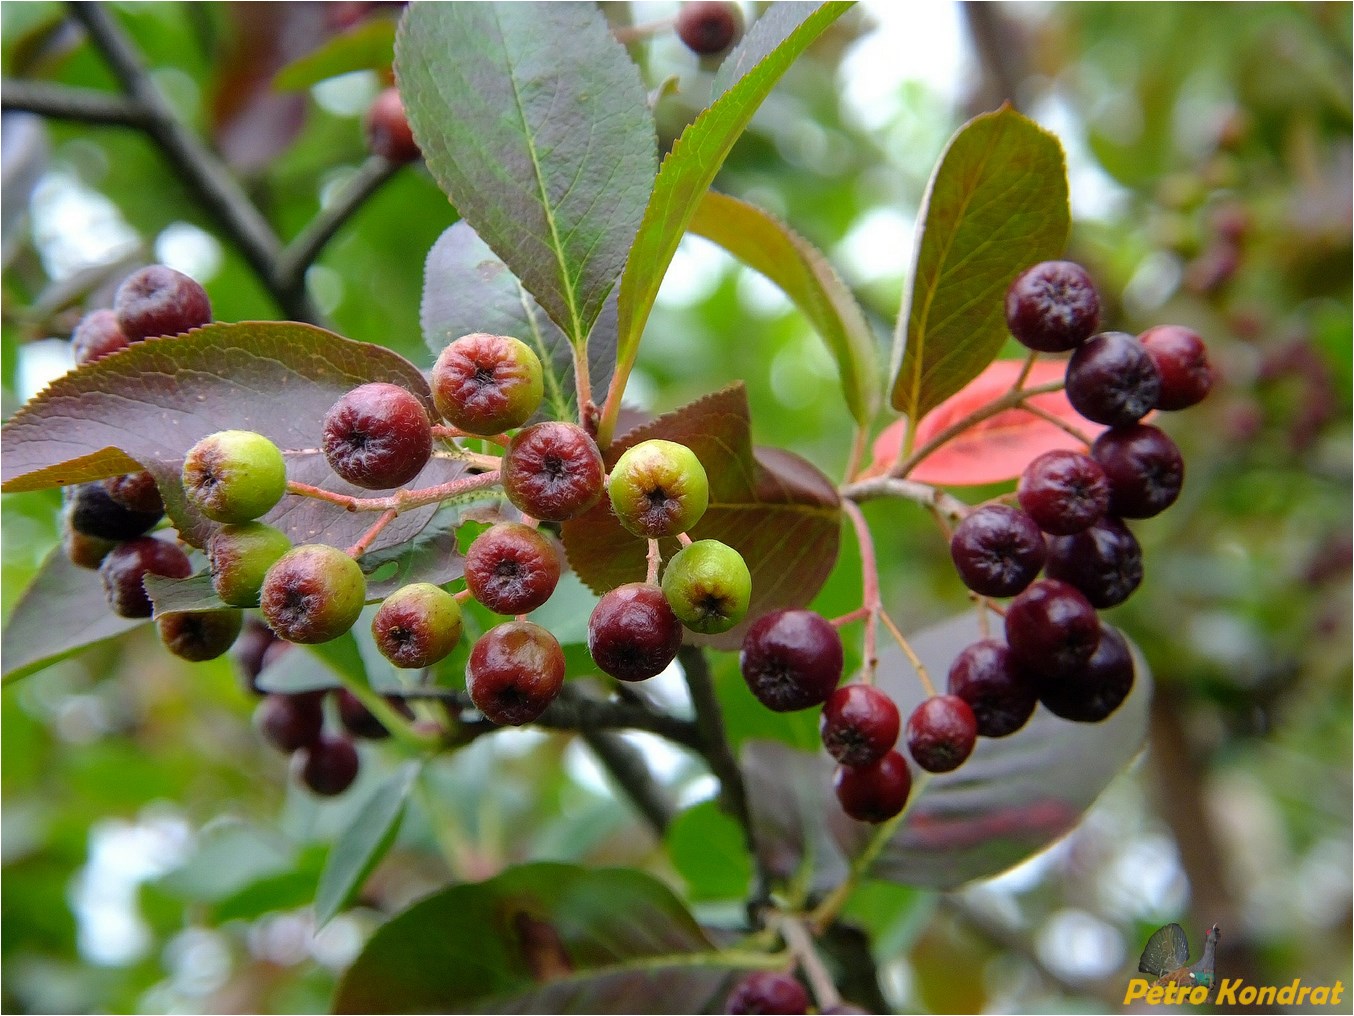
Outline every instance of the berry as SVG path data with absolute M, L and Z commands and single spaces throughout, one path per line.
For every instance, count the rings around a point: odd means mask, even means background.
M 315 742 L 319 738 L 323 723 L 322 704 L 323 692 L 305 692 L 297 694 L 269 694 L 257 706 L 254 713 L 254 722 L 263 738 L 278 750 L 288 754 Z
M 177 545 L 147 536 L 143 536 L 121 543 L 109 552 L 99 569 L 110 608 L 119 616 L 131 618 L 147 618 L 153 615 L 152 603 L 144 588 L 143 579 L 148 574 L 177 578 L 186 578 L 192 574 L 192 566 L 188 557 Z
M 200 662 L 217 658 L 230 648 L 241 632 L 242 614 L 236 610 L 214 610 L 210 611 L 173 613 L 161 616 L 156 621 L 159 636 L 170 652 L 183 659 L 193 662 Z
M 147 338 L 180 334 L 209 323 L 212 319 L 211 305 L 205 290 L 195 280 L 166 266 L 151 265 L 134 272 L 119 286 L 114 299 L 114 309 L 119 327 L 130 343 Z
M 253 521 L 222 526 L 208 539 L 206 547 L 213 587 L 224 603 L 239 607 L 256 605 L 264 578 L 269 568 L 292 547 L 291 540 L 284 532 L 263 523 Z
M 159 517 L 164 514 L 164 504 L 153 476 L 148 471 L 142 470 L 137 472 L 108 478 L 102 481 L 103 486 L 113 501 L 132 512 Z
M 1203 340 L 1197 333 L 1185 327 L 1174 325 L 1161 325 L 1149 329 L 1139 336 L 1139 340 L 1153 361 L 1161 378 L 1161 388 L 1156 404 L 1158 409 L 1171 411 L 1187 408 L 1203 400 L 1212 388 L 1214 376 Z
M 974 713 L 978 734 L 985 737 L 1000 737 L 1009 735 L 1022 727 L 1033 713 L 1036 703 L 1036 692 L 1031 682 L 1016 666 L 1006 645 L 996 640 L 982 640 L 963 649 L 951 665 L 947 685 L 948 694 L 964 699 Z
M 467 689 L 474 704 L 488 719 L 497 724 L 521 725 L 536 719 L 557 696 L 563 684 L 565 672 L 565 659 L 558 641 L 545 628 L 528 621 L 512 621 L 492 628 L 476 642 L 471 652 L 466 673 Z
M 253 617 L 248 617 L 244 622 L 242 632 L 232 647 L 231 655 L 237 666 L 243 679 L 246 690 L 256 694 L 264 694 L 257 686 L 257 679 L 264 667 L 264 661 L 270 646 L 278 641 L 267 626 Z
M 1108 332 L 1094 336 L 1079 347 L 1068 362 L 1065 393 L 1072 406 L 1084 417 L 1094 422 L 1112 426 L 1121 426 L 1135 423 L 1155 407 L 1160 392 L 1161 380 L 1153 360 L 1134 336 L 1120 332 Z
M 1045 545 L 1043 536 L 1033 519 L 1018 509 L 998 504 L 977 508 L 957 526 L 952 536 L 950 548 L 952 560 L 964 584 L 979 595 L 999 597 L 1010 596 L 1024 589 L 1037 575 L 1045 560 Z
M 921 768 L 934 773 L 949 772 L 959 767 L 972 753 L 978 733 L 976 715 L 964 699 L 951 694 L 933 695 L 921 702 L 910 716 L 907 725 L 907 746 L 912 758 Z
M 912 780 L 910 770 L 903 756 L 896 751 L 890 751 L 876 762 L 865 766 L 839 766 L 834 774 L 833 787 L 839 803 L 845 813 L 852 818 L 862 822 L 881 823 L 898 814 L 905 806 L 910 793 Z
M 603 672 L 622 681 L 642 681 L 663 671 L 674 659 L 682 643 L 683 631 L 681 624 L 658 586 L 644 583 L 629 583 L 609 591 L 600 598 L 591 615 L 588 628 L 588 649 L 594 661 Z
M 294 760 L 294 765 L 304 785 L 316 794 L 324 796 L 335 796 L 342 793 L 350 787 L 356 778 L 359 767 L 359 757 L 351 739 L 340 735 L 321 734 L 316 740 L 298 750 Z
M 1094 652 L 1100 636 L 1100 624 L 1094 608 L 1084 594 L 1067 583 L 1052 579 L 1043 579 L 1035 582 L 1010 603 L 1005 620 L 1006 637 L 1013 658 L 1020 667 L 1033 674 L 1059 676 L 1072 673 L 1084 665 Z
M 539 358 L 531 348 L 516 338 L 484 333 L 473 333 L 457 339 L 447 346 L 438 357 L 431 375 L 433 399 L 438 412 L 456 427 L 473 434 L 494 435 L 524 424 L 539 408 L 543 395 L 543 371 Z
M 1017 491 L 1020 506 L 1045 533 L 1065 535 L 1081 531 L 1105 514 L 1109 501 L 1109 485 L 1102 469 L 1096 461 L 1088 455 L 1064 449 L 1045 452 L 1027 464 L 1019 480 Z
M 72 530 L 85 535 L 113 541 L 132 539 L 145 533 L 155 526 L 164 512 L 148 513 L 133 511 L 114 500 L 102 482 L 94 482 L 67 488 L 63 495 L 67 498 L 66 517 Z
M 578 425 L 560 422 L 543 422 L 521 430 L 510 442 L 503 460 L 502 481 L 505 494 L 513 505 L 532 518 L 550 521 L 565 521 L 585 512 L 599 501 L 603 491 L 605 470 L 601 455 L 593 439 Z
M 369 148 L 372 152 L 393 163 L 407 163 L 417 160 L 421 154 L 413 135 L 398 89 L 393 86 L 383 90 L 373 101 L 366 114 L 364 128 Z
M 84 316 L 77 325 L 71 337 L 73 357 L 77 365 L 89 363 L 128 347 L 130 343 L 118 325 L 116 314 L 110 309 L 98 309 Z
M 634 446 L 623 453 L 612 469 L 608 482 L 608 492 L 613 510 L 624 527 L 637 536 L 647 539 L 675 536 L 692 528 L 705 513 L 709 499 L 709 486 L 706 472 L 695 454 L 687 446 L 664 440 L 648 440 Z
M 704 634 L 715 634 L 727 631 L 739 623 L 746 614 L 751 597 L 751 575 L 743 558 L 736 550 L 716 540 L 701 540 L 683 548 L 667 564 L 662 577 L 662 590 L 674 613 L 688 629 Z
M 205 516 L 219 522 L 240 523 L 259 518 L 277 504 L 286 490 L 286 467 L 281 451 L 266 437 L 250 431 L 229 430 L 215 433 L 199 441 L 189 450 L 182 471 L 182 483 L 188 497 Z
M 1110 486 L 1110 513 L 1124 518 L 1141 519 L 1157 515 L 1176 502 L 1183 484 L 1184 472 L 1183 457 L 1172 439 L 1155 426 L 1139 425 L 1107 430 L 1098 437 L 1092 447 L 1091 454 L 1104 470 Z
M 1076 348 L 1093 333 L 1099 318 L 1100 300 L 1094 285 L 1082 266 L 1066 261 L 1050 261 L 1038 264 L 1025 271 L 1013 281 L 1006 295 L 1005 306 L 1006 321 L 1011 334 L 1026 347 L 1040 352 L 1061 352 Z
M 1134 666 L 1126 641 L 1116 629 L 1107 626 L 1102 629 L 1101 641 L 1094 655 L 1080 671 L 1065 678 L 1049 678 L 1041 681 L 1039 691 L 1040 702 L 1058 717 L 1079 722 L 1099 722 L 1111 715 L 1128 696 L 1134 682 Z
M 359 698 L 346 688 L 340 688 L 337 694 L 337 711 L 342 725 L 352 736 L 372 740 L 387 739 L 391 733 L 362 702 Z M 414 717 L 413 711 L 403 699 L 396 697 L 387 697 L 386 701 L 398 712 L 411 721 Z
M 1048 577 L 1069 583 L 1083 592 L 1094 607 L 1102 609 L 1122 603 L 1135 591 L 1143 578 L 1143 564 L 1140 546 L 1130 530 L 1117 518 L 1105 517 L 1089 528 L 1077 534 L 1055 538 L 1050 541 L 1046 572 Z
M 740 670 L 752 694 L 768 708 L 780 712 L 800 710 L 826 702 L 841 680 L 843 666 L 843 646 L 837 630 L 818 613 L 804 609 L 784 609 L 761 616 L 747 630 L 740 653 Z
M 900 714 L 894 701 L 874 686 L 854 683 L 835 689 L 825 703 L 820 722 L 820 734 L 827 752 L 841 764 L 851 766 L 872 764 L 894 748 L 900 732 Z
M 432 434 L 428 416 L 421 401 L 406 389 L 394 384 L 375 382 L 360 386 L 345 394 L 330 408 L 323 421 L 323 449 L 328 463 L 338 476 L 360 487 L 381 490 L 403 486 L 419 474 L 428 461 L 432 450 Z
M 294 548 L 282 556 L 266 573 L 260 594 L 260 606 L 265 619 L 279 637 L 290 642 L 308 644 L 328 642 L 348 631 L 356 621 L 364 605 L 365 579 L 359 566 L 342 551 L 324 544 L 311 544 Z
M 371 630 L 377 646 L 384 657 L 397 667 L 413 669 L 431 666 L 448 656 L 462 636 L 462 615 L 460 605 L 453 595 L 438 586 L 426 582 L 407 585 L 390 594 L 383 602 L 372 619 Z
M 691 51 L 703 56 L 719 54 L 731 48 L 742 34 L 743 20 L 741 9 L 737 4 L 718 0 L 699 0 L 683 4 L 676 19 L 676 30 L 679 38 Z
M 805 988 L 791 974 L 772 971 L 756 971 L 741 978 L 734 986 L 725 1003 L 724 1012 L 728 1014 L 804 1014 L 808 1012 L 809 998 Z
M 62 532 L 62 547 L 68 559 L 76 566 L 96 571 L 109 553 L 119 542 L 81 533 L 70 527 L 67 515 Z
M 479 535 L 470 546 L 465 558 L 465 577 L 468 588 L 476 600 L 496 613 L 507 615 L 525 614 L 543 605 L 553 593 L 561 574 L 560 555 L 550 540 L 536 529 L 519 523 L 499 523 Z

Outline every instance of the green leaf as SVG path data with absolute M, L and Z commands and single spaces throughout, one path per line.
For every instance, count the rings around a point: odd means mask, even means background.
M 282 654 L 258 676 L 257 685 L 263 692 L 292 693 L 337 687 L 339 683 L 371 684 L 355 632 L 360 626 L 369 625 L 373 608 L 368 608 L 351 630 L 329 642 L 315 645 L 297 646 Z
M 875 339 L 855 298 L 820 252 L 781 221 L 751 204 L 707 190 L 690 224 L 690 230 L 716 243 L 778 285 L 812 322 L 837 362 L 841 385 L 851 414 L 859 425 L 866 427 L 878 409 L 881 394 Z
M 452 886 L 425 899 L 379 928 L 337 986 L 335 1012 L 617 1012 L 684 1013 L 718 1011 L 736 970 L 767 965 L 766 957 L 718 952 L 673 893 L 650 875 L 629 869 L 587 869 L 559 863 L 535 863 L 512 868 L 485 882 Z
M 346 906 L 393 843 L 409 796 L 420 769 L 419 762 L 409 761 L 375 789 L 333 845 L 321 874 L 315 900 L 315 919 L 317 928 L 322 927 Z
M 282 67 L 273 78 L 272 87 L 278 91 L 303 91 L 324 80 L 358 70 L 380 70 L 391 66 L 397 22 L 390 18 L 375 18 L 361 23 L 329 39 L 318 48 Z
M 575 345 L 583 345 L 623 267 L 653 181 L 656 164 L 656 137 L 639 72 L 594 5 L 578 3 L 415 4 L 405 14 L 396 41 L 396 72 L 407 112 L 428 168 L 462 216 L 513 271 Z
M 751 864 L 738 823 L 722 811 L 714 800 L 707 800 L 683 811 L 674 818 L 665 836 L 668 851 L 674 866 L 687 884 L 687 897 L 693 901 L 740 899 L 746 897 L 752 874 Z
M 779 36 L 786 26 L 781 17 L 803 17 L 801 22 L 683 131 L 662 163 L 620 284 L 617 365 L 612 387 L 623 386 L 633 365 L 641 337 L 663 278 L 678 246 L 704 196 L 734 144 L 772 88 L 803 50 L 849 7 L 850 3 L 830 2 L 814 9 L 805 4 L 778 4 L 784 11 L 764 30 L 758 30 L 765 17 L 752 27 L 740 48 L 749 53 L 760 52 L 764 31 L 770 39 Z M 614 418 L 602 420 L 601 442 L 609 441 Z M 619 397 L 611 400 L 615 411 L 619 411 Z
M 896 370 L 891 403 L 914 423 L 974 378 L 994 359 L 1008 335 L 1004 317 L 1004 294 L 1015 276 L 1034 263 L 1060 256 L 1070 227 L 1066 170 L 1062 148 L 1056 137 L 1008 107 L 970 119 L 951 140 L 929 183 L 909 296 L 898 321 L 894 345 Z

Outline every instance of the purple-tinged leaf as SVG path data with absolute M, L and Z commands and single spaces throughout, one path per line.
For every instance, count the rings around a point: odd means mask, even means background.
M 314 50 L 292 60 L 275 73 L 271 83 L 274 90 L 282 92 L 304 91 L 327 79 L 360 70 L 386 70 L 392 64 L 396 22 L 392 17 L 376 17 L 351 27 L 325 41 Z

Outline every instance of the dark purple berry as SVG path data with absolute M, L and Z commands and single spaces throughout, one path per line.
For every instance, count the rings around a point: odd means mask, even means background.
M 735 984 L 726 1001 L 724 1010 L 725 1014 L 807 1014 L 809 1003 L 808 995 L 801 983 L 788 973 L 769 971 L 756 971 L 743 977 Z
M 834 759 L 843 765 L 856 766 L 872 764 L 894 748 L 900 732 L 901 720 L 897 706 L 890 697 L 874 686 L 852 683 L 836 689 L 825 703 L 820 721 L 820 734 L 825 748 Z
M 324 796 L 335 796 L 347 790 L 355 780 L 359 769 L 359 757 L 352 740 L 345 736 L 321 734 L 315 741 L 299 750 L 295 757 L 295 765 L 303 784 L 316 794 Z
M 466 671 L 467 689 L 476 708 L 494 723 L 505 725 L 522 725 L 536 719 L 557 696 L 563 684 L 565 672 L 565 659 L 559 643 L 549 631 L 529 621 L 514 621 L 499 625 L 482 635 L 472 649 Z
M 1172 411 L 1190 407 L 1203 400 L 1208 394 L 1213 384 L 1214 376 L 1203 340 L 1197 333 L 1185 327 L 1174 325 L 1161 325 L 1149 329 L 1139 336 L 1139 340 L 1152 359 L 1161 377 L 1161 388 L 1156 404 L 1158 409 Z
M 79 533 L 107 540 L 128 540 L 146 533 L 163 517 L 163 511 L 147 513 L 134 511 L 116 501 L 102 482 L 92 482 L 68 488 L 64 492 L 67 499 L 67 519 L 72 529 Z
M 965 700 L 952 694 L 932 695 L 918 705 L 908 719 L 906 731 L 908 751 L 913 759 L 921 768 L 934 773 L 949 772 L 959 767 L 972 753 L 978 733 L 976 716 Z
M 1040 681 L 1039 695 L 1041 703 L 1058 717 L 1079 722 L 1100 722 L 1113 713 L 1128 696 L 1134 682 L 1134 668 L 1131 655 L 1123 636 L 1115 629 L 1105 625 L 1097 651 L 1080 671 L 1062 678 L 1046 678 Z
M 111 498 L 121 506 L 135 513 L 159 517 L 164 514 L 164 504 L 153 476 L 145 470 L 108 478 L 101 482 Z
M 136 271 L 122 283 L 115 294 L 114 309 L 119 327 L 130 343 L 147 338 L 180 334 L 212 322 L 212 312 L 209 299 L 201 285 L 191 278 L 164 265 L 152 265 Z
M 1094 331 L 1099 319 L 1100 301 L 1094 285 L 1082 266 L 1066 261 L 1050 261 L 1035 265 L 1017 277 L 1008 289 L 1004 306 L 1008 328 L 1015 338 L 1030 349 L 1043 352 L 1060 352 L 1073 349 L 1086 340 Z
M 1045 533 L 1064 535 L 1081 531 L 1105 514 L 1109 503 L 1109 485 L 1103 471 L 1097 462 L 1088 455 L 1065 449 L 1057 449 L 1042 454 L 1028 464 L 1019 479 L 1017 494 L 1021 507 Z
M 505 493 L 511 503 L 532 518 L 551 521 L 565 521 L 585 512 L 599 501 L 603 493 L 605 469 L 601 455 L 593 439 L 580 427 L 574 424 L 550 421 L 522 429 L 512 440 L 503 459 L 502 480 Z
M 890 751 L 874 763 L 863 766 L 839 766 L 834 774 L 833 785 L 835 794 L 844 812 L 853 819 L 864 822 L 881 823 L 898 814 L 905 806 L 911 790 L 911 773 L 906 761 L 897 751 Z
M 674 659 L 683 640 L 683 628 L 659 586 L 643 583 L 629 583 L 609 591 L 600 598 L 590 617 L 588 631 L 588 647 L 593 660 L 603 672 L 622 681 L 641 681 L 661 673 Z
M 718 0 L 698 0 L 683 4 L 678 14 L 676 26 L 678 36 L 687 47 L 699 55 L 714 55 L 728 50 L 741 36 L 743 25 L 742 11 L 737 4 Z
M 89 363 L 128 347 L 130 343 L 119 327 L 116 314 L 110 309 L 100 309 L 87 314 L 77 325 L 72 335 L 72 352 L 77 366 Z
M 1050 540 L 1046 572 L 1048 577 L 1064 581 L 1080 589 L 1095 608 L 1103 609 L 1123 603 L 1140 584 L 1143 576 L 1143 564 L 1140 546 L 1130 530 L 1118 518 L 1107 516 L 1082 532 Z
M 121 543 L 109 553 L 99 568 L 109 605 L 114 612 L 122 617 L 139 618 L 151 617 L 153 612 L 152 603 L 144 588 L 143 579 L 149 574 L 175 578 L 186 578 L 192 574 L 192 565 L 186 554 L 175 544 L 145 536 Z
M 468 589 L 477 601 L 496 613 L 507 615 L 525 614 L 543 605 L 553 594 L 561 574 L 560 555 L 548 537 L 535 529 L 519 523 L 498 523 L 478 536 L 467 551 L 465 562 L 465 576 Z
M 1084 417 L 1094 422 L 1112 426 L 1121 426 L 1135 423 L 1156 407 L 1161 385 L 1160 378 L 1152 358 L 1134 336 L 1119 332 L 1106 332 L 1092 337 L 1078 348 L 1067 365 L 1065 393 L 1072 406 Z
M 981 595 L 995 597 L 1011 596 L 1028 586 L 1038 573 L 1045 560 L 1045 545 L 1043 536 L 1033 519 L 1020 510 L 996 503 L 976 509 L 955 528 L 950 545 L 951 557 L 962 580 L 969 589 Z
M 388 738 L 390 733 L 377 717 L 352 692 L 345 688 L 340 688 L 337 693 L 337 711 L 343 727 L 354 737 L 376 740 Z M 412 709 L 402 698 L 388 696 L 387 701 L 395 710 L 411 721 L 415 717 Z
M 334 472 L 347 481 L 363 488 L 381 490 L 399 487 L 414 479 L 428 462 L 432 449 L 431 426 L 422 402 L 405 388 L 384 382 L 374 382 L 357 387 L 340 398 L 327 413 L 323 426 L 323 443 L 325 456 Z
M 1183 457 L 1173 440 L 1158 428 L 1141 424 L 1129 427 L 1113 428 L 1102 433 L 1092 446 L 1091 453 L 1104 470 L 1110 486 L 1110 514 L 1125 518 L 1138 519 L 1155 516 L 1173 504 L 1181 491 L 1184 475 Z
M 1084 594 L 1067 583 L 1052 579 L 1042 579 L 1033 583 L 1010 603 L 1005 620 L 1007 642 L 1016 663 L 1031 674 L 1059 676 L 1072 673 L 1085 664 L 1094 652 L 1100 637 L 1100 623 L 1094 608 Z
M 264 694 L 257 686 L 257 679 L 264 667 L 264 660 L 269 647 L 275 642 L 282 644 L 265 624 L 250 616 L 244 622 L 242 630 L 231 650 L 231 656 L 238 668 L 246 690 L 255 694 Z
M 398 89 L 393 86 L 383 90 L 373 101 L 366 114 L 364 126 L 369 148 L 374 153 L 393 163 L 405 163 L 417 160 L 421 154 L 413 135 Z
M 93 570 L 97 570 L 109 552 L 117 545 L 118 541 L 110 540 L 81 533 L 71 527 L 68 514 L 63 518 L 62 541 L 63 550 L 69 560 L 78 567 Z
M 288 754 L 315 742 L 319 738 L 323 724 L 322 692 L 304 692 L 297 694 L 268 694 L 255 708 L 254 723 L 265 740 L 279 751 Z
M 200 662 L 214 659 L 224 654 L 235 641 L 241 631 L 242 615 L 239 610 L 215 610 L 207 611 L 173 613 L 160 616 L 156 621 L 159 637 L 171 653 L 190 662 Z
M 785 609 L 762 616 L 750 626 L 743 640 L 740 656 L 740 669 L 746 683 L 756 698 L 770 709 L 781 712 L 799 710 L 823 704 L 837 687 L 843 671 L 843 646 L 837 630 L 818 613 L 803 609 Z
M 985 737 L 1000 737 L 1009 735 L 1023 727 L 1033 713 L 1036 703 L 1036 691 L 1028 677 L 1018 669 L 1005 643 L 988 639 L 972 644 L 961 651 L 952 664 L 948 676 L 947 689 L 949 693 L 964 700 L 974 712 L 978 734 Z

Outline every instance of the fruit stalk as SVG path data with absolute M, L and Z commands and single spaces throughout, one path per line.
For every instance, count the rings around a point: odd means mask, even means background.
M 495 486 L 500 482 L 500 473 L 493 471 L 461 478 L 427 488 L 416 490 L 401 490 L 392 495 L 381 497 L 358 497 L 327 491 L 322 488 L 296 481 L 287 481 L 287 493 L 323 500 L 343 507 L 350 511 L 395 511 L 397 515 L 411 509 L 437 503 L 462 494 Z

